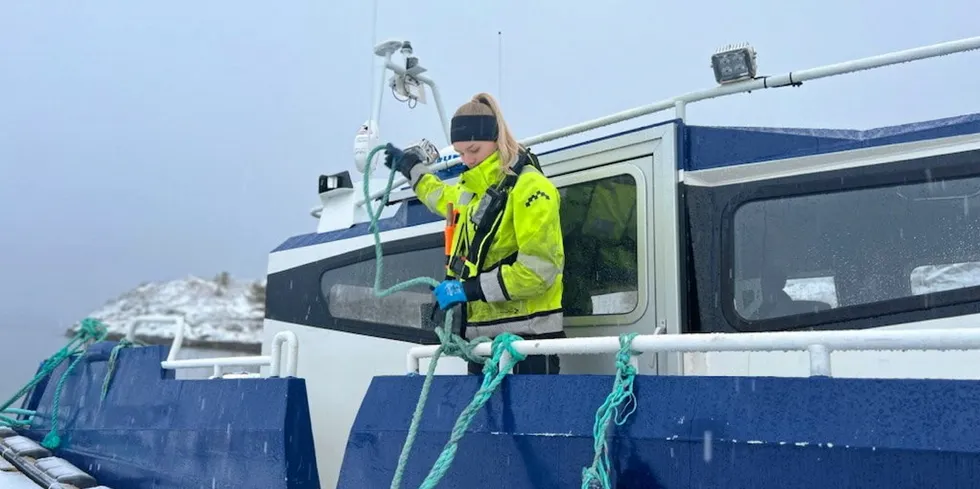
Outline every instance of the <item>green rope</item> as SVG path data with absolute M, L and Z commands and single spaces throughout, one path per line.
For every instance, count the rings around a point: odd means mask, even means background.
M 0 426 L 8 426 L 12 427 L 17 426 L 22 426 L 27 427 L 32 423 L 33 417 L 36 413 L 35 411 L 31 410 L 16 408 L 6 408 L 0 416 Z M 6 416 L 5 414 L 11 414 L 17 416 L 27 416 L 27 419 L 19 419 Z
M 41 445 L 49 449 L 54 449 L 60 446 L 61 442 L 61 438 L 59 434 L 59 428 L 60 406 L 61 394 L 68 377 L 84 356 L 79 353 L 71 363 L 59 379 L 56 385 L 52 407 L 52 411 L 51 428 L 42 441 Z
M 120 351 L 125 348 L 140 346 L 145 346 L 145 344 L 139 341 L 131 341 L 124 337 L 119 342 L 111 351 L 109 357 L 106 375 L 103 382 L 100 400 L 104 400 L 107 395 L 116 366 L 117 358 Z
M 8 412 L 16 414 L 28 414 L 24 412 L 11 411 L 11 406 L 27 394 L 39 383 L 50 375 L 65 360 L 74 356 L 76 357 L 61 376 L 56 387 L 52 409 L 52 425 L 51 429 L 42 442 L 43 446 L 50 449 L 57 448 L 60 444 L 60 437 L 58 433 L 58 422 L 61 390 L 68 377 L 81 358 L 83 353 L 89 344 L 103 340 L 107 334 L 105 326 L 96 319 L 86 318 L 81 322 L 79 330 L 71 340 L 66 345 L 53 355 L 44 361 L 38 373 L 12 397 L 0 405 L 0 412 Z M 0 425 L 15 426 L 29 426 L 32 420 L 23 420 L 11 419 L 5 416 L 0 416 Z
M 3 412 L 18 415 L 23 415 L 32 416 L 36 414 L 36 411 L 32 410 L 17 408 L 8 408 Z
M 451 466 L 455 456 L 459 440 L 463 437 L 472 420 L 478 412 L 492 396 L 497 387 L 510 370 L 516 363 L 525 359 L 524 355 L 513 348 L 512 342 L 522 340 L 519 336 L 504 332 L 495 337 L 492 344 L 492 356 L 484 365 L 484 378 L 480 388 L 469 404 L 462 412 L 454 425 L 450 438 L 428 474 L 421 484 L 419 489 L 431 489 L 436 486 Z M 511 361 L 507 363 L 505 367 L 498 368 L 503 352 L 509 353 Z
M 427 399 L 436 366 L 441 355 L 457 356 L 469 361 L 485 365 L 483 383 L 471 402 L 459 416 L 449 440 L 419 489 L 430 489 L 438 483 L 452 464 L 456 451 L 456 447 L 476 413 L 489 399 L 503 378 L 517 362 L 526 357 L 514 349 L 511 343 L 522 339 L 518 336 L 508 333 L 500 334 L 492 341 L 490 359 L 474 354 L 473 350 L 478 344 L 490 341 L 489 337 L 479 337 L 468 341 L 452 332 L 453 309 L 446 311 L 445 323 L 434 330 L 441 344 L 431 359 L 403 448 L 390 487 L 396 489 L 400 487 L 409 455 L 415 440 L 424 406 Z M 390 171 L 380 207 L 376 211 L 372 208 L 369 184 L 370 179 L 367 172 L 371 167 L 370 163 L 377 152 L 383 150 L 386 146 L 380 145 L 370 151 L 367 157 L 363 181 L 365 203 L 375 244 L 376 266 L 374 293 L 376 297 L 382 298 L 417 285 L 437 286 L 440 282 L 430 277 L 419 277 L 398 283 L 386 289 L 382 289 L 383 257 L 378 221 L 383 210 L 387 204 L 396 172 L 394 168 Z M 498 368 L 503 352 L 509 353 L 511 360 L 505 368 Z
M 456 454 L 458 442 L 464 435 L 475 414 L 484 406 L 503 379 L 516 363 L 525 359 L 524 355 L 514 349 L 512 343 L 521 340 L 519 336 L 504 332 L 493 339 L 489 360 L 472 353 L 476 345 L 490 340 L 486 336 L 467 341 L 452 332 L 452 310 L 448 310 L 444 326 L 437 326 L 434 331 L 441 342 L 430 362 L 390 488 L 400 488 L 408 458 L 418 432 L 418 427 L 438 360 L 443 355 L 458 356 L 470 361 L 483 364 L 484 379 L 473 399 L 458 417 L 446 445 L 420 486 L 420 489 L 433 489 L 450 468 Z M 620 335 L 620 350 L 616 358 L 617 372 L 612 391 L 597 411 L 593 432 L 595 453 L 592 466 L 583 469 L 582 489 L 610 488 L 608 444 L 606 440 L 611 421 L 621 426 L 636 409 L 636 401 L 632 386 L 637 370 L 629 363 L 634 353 L 630 347 L 637 333 Z M 430 277 L 419 277 L 396 284 L 387 289 L 382 289 L 383 257 L 378 222 L 381 213 L 388 200 L 396 171 L 392 167 L 382 198 L 381 204 L 376 211 L 372 208 L 367 170 L 376 153 L 385 147 L 377 146 L 368 154 L 363 186 L 365 202 L 375 243 L 376 267 L 374 294 L 378 297 L 384 297 L 417 285 L 437 286 L 439 282 Z M 625 401 L 630 401 L 631 408 L 624 414 L 618 410 Z M 504 367 L 499 366 L 505 352 L 509 354 L 510 362 Z
M 633 339 L 637 336 L 636 332 L 620 335 L 620 348 L 616 358 L 617 373 L 612 391 L 597 411 L 594 426 L 594 443 L 595 455 L 591 466 L 582 469 L 582 489 L 600 488 L 609 489 L 611 485 L 609 474 L 610 462 L 608 452 L 607 434 L 610 423 L 614 420 L 617 425 L 623 425 L 636 408 L 636 400 L 633 390 L 633 383 L 636 373 L 636 369 L 630 362 L 631 358 L 634 353 L 631 349 Z M 630 403 L 630 409 L 624 413 L 620 412 L 619 407 L 625 402 Z

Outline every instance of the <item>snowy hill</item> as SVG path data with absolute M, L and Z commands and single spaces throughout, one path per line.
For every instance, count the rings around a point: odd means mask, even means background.
M 110 331 L 109 340 L 115 340 L 123 336 L 131 321 L 138 316 L 183 315 L 186 325 L 183 346 L 239 351 L 256 352 L 261 351 L 261 331 L 264 314 L 265 282 L 233 279 L 224 272 L 210 280 L 193 276 L 165 282 L 145 283 L 109 301 L 88 316 L 104 322 Z M 153 344 L 169 344 L 173 338 L 173 324 L 142 323 L 136 326 L 135 332 L 138 340 Z M 78 327 L 77 323 L 66 333 L 73 336 Z

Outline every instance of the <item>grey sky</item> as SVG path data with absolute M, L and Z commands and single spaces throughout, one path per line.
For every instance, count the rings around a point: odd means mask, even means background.
M 287 2 L 225 1 L 197 2 L 5 2 L 0 9 L 0 169 L 0 322 L 8 329 L 60 329 L 138 282 L 228 272 L 257 279 L 264 274 L 268 251 L 287 237 L 316 229 L 308 210 L 317 203 L 316 175 L 351 167 L 354 130 L 368 117 L 375 84 L 371 78 L 371 1 L 291 1 Z M 649 0 L 589 2 L 400 2 L 381 0 L 377 36 L 408 39 L 441 88 L 449 111 L 480 90 L 498 94 L 512 128 L 523 137 L 714 84 L 708 59 L 717 46 L 747 40 L 758 48 L 761 73 L 774 74 L 978 34 L 975 1 L 895 2 L 814 1 L 654 2 Z M 694 105 L 687 110 L 690 123 L 864 128 L 980 111 L 976 74 L 980 52 Z M 386 94 L 382 137 L 399 142 L 426 136 L 444 144 L 432 104 L 410 111 Z M 497 30 L 503 30 L 503 90 L 497 88 Z

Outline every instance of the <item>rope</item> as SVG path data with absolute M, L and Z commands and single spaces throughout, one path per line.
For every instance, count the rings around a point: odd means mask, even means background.
M 489 399 L 504 377 L 518 361 L 526 357 L 512 347 L 512 342 L 522 340 L 519 336 L 508 333 L 499 334 L 492 342 L 490 359 L 486 359 L 473 353 L 473 348 L 479 344 L 490 341 L 488 337 L 479 337 L 468 341 L 452 332 L 453 309 L 447 310 L 444 324 L 434 329 L 440 343 L 430 362 L 422 388 L 390 488 L 398 489 L 401 484 L 408 458 L 416 437 L 424 406 L 427 399 L 436 366 L 441 355 L 457 356 L 469 361 L 485 365 L 483 383 L 471 402 L 458 417 L 450 438 L 419 489 L 429 489 L 434 488 L 451 466 L 456 452 L 456 447 L 476 413 Z M 391 169 L 378 211 L 372 208 L 368 172 L 375 154 L 384 149 L 385 145 L 379 145 L 370 151 L 367 156 L 363 181 L 365 204 L 370 220 L 369 228 L 373 235 L 375 244 L 376 266 L 374 293 L 376 297 L 382 298 L 417 285 L 437 286 L 440 282 L 430 277 L 418 277 L 398 283 L 386 289 L 380 285 L 383 272 L 383 256 L 378 222 L 381 213 L 388 202 L 396 171 Z M 507 352 L 511 360 L 505 368 L 498 368 L 502 355 Z
M 49 449 L 54 449 L 60 446 L 61 440 L 58 427 L 60 414 L 60 406 L 61 394 L 68 377 L 84 356 L 79 353 L 58 380 L 54 393 L 54 399 L 52 405 L 52 411 L 51 428 L 42 441 L 41 445 Z
M 100 400 L 104 400 L 107 395 L 116 366 L 117 358 L 120 351 L 125 348 L 140 346 L 145 346 L 144 343 L 137 341 L 131 341 L 124 337 L 119 342 L 111 351 L 109 357 L 106 375 L 103 382 Z
M 37 413 L 35 411 L 31 410 L 16 408 L 6 408 L 0 416 L 0 426 L 8 426 L 12 427 L 17 426 L 30 426 L 33 420 L 33 416 Z M 27 420 L 8 417 L 4 414 L 10 414 L 17 416 L 23 415 L 28 417 Z
M 446 445 L 420 486 L 420 489 L 433 489 L 452 465 L 459 441 L 464 435 L 474 416 L 488 401 L 499 384 L 516 363 L 525 359 L 525 355 L 513 348 L 512 342 L 522 340 L 519 336 L 504 332 L 493 338 L 489 360 L 473 354 L 473 347 L 490 339 L 485 336 L 468 341 L 452 333 L 452 316 L 454 311 L 450 308 L 447 312 L 444 325 L 434 328 L 440 344 L 431 360 L 390 488 L 400 488 L 408 458 L 418 432 L 418 427 L 438 360 L 443 355 L 457 356 L 483 365 L 484 378 L 480 388 L 457 419 Z M 633 393 L 633 382 L 637 372 L 630 362 L 633 353 L 631 346 L 637 332 L 620 335 L 620 349 L 616 358 L 617 372 L 612 391 L 597 411 L 593 432 L 595 455 L 591 467 L 583 468 L 582 489 L 610 489 L 608 443 L 606 439 L 609 426 L 612 421 L 622 426 L 636 409 L 636 399 Z M 439 282 L 430 277 L 419 277 L 396 284 L 387 289 L 382 289 L 383 258 L 378 221 L 385 205 L 387 205 L 396 170 L 392 168 L 377 212 L 371 207 L 368 171 L 375 154 L 385 147 L 379 144 L 367 155 L 363 183 L 364 198 L 375 243 L 376 267 L 374 295 L 381 298 L 417 285 L 437 286 Z M 510 360 L 503 369 L 499 366 L 505 352 Z M 627 401 L 631 408 L 625 413 L 618 410 Z
M 609 425 L 613 421 L 619 426 L 623 425 L 636 408 L 636 400 L 633 390 L 633 383 L 636 373 L 636 369 L 630 362 L 631 358 L 634 353 L 631 349 L 632 342 L 638 333 L 628 333 L 620 336 L 620 348 L 616 358 L 617 373 L 612 391 L 597 411 L 593 431 L 595 455 L 591 466 L 583 468 L 581 489 L 591 489 L 595 488 L 610 489 L 611 485 L 609 474 L 610 461 L 609 461 L 607 437 Z M 629 410 L 624 413 L 618 410 L 625 401 L 630 405 Z
M 39 383 L 46 378 L 64 361 L 73 356 L 77 356 L 61 376 L 56 387 L 52 409 L 52 427 L 42 442 L 43 446 L 50 449 L 57 448 L 60 444 L 61 439 L 58 433 L 59 412 L 61 392 L 68 377 L 81 358 L 83 353 L 89 344 L 103 340 L 107 334 L 105 326 L 98 320 L 87 318 L 81 322 L 79 331 L 64 347 L 43 362 L 41 367 L 36 375 L 12 397 L 0 405 L 0 412 L 9 412 L 15 414 L 27 414 L 26 410 L 22 412 L 12 410 L 11 406 L 27 394 Z M 29 426 L 31 420 L 16 420 L 0 415 L 0 425 L 15 426 Z
M 455 423 L 449 440 L 428 474 L 421 484 L 419 489 L 431 489 L 435 487 L 451 466 L 455 456 L 459 440 L 464 436 L 466 430 L 477 413 L 491 397 L 499 384 L 516 363 L 525 359 L 525 355 L 513 348 L 512 343 L 522 339 L 518 336 L 510 333 L 504 332 L 494 338 L 491 348 L 491 357 L 484 365 L 484 378 L 480 388 L 470 403 L 462 412 Z M 510 360 L 504 368 L 498 368 L 504 352 L 509 354 Z

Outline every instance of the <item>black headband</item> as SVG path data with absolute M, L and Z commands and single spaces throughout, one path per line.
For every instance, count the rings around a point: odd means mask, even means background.
M 498 129 L 495 116 L 489 115 L 458 115 L 452 118 L 451 127 L 451 143 L 471 141 L 497 141 Z

